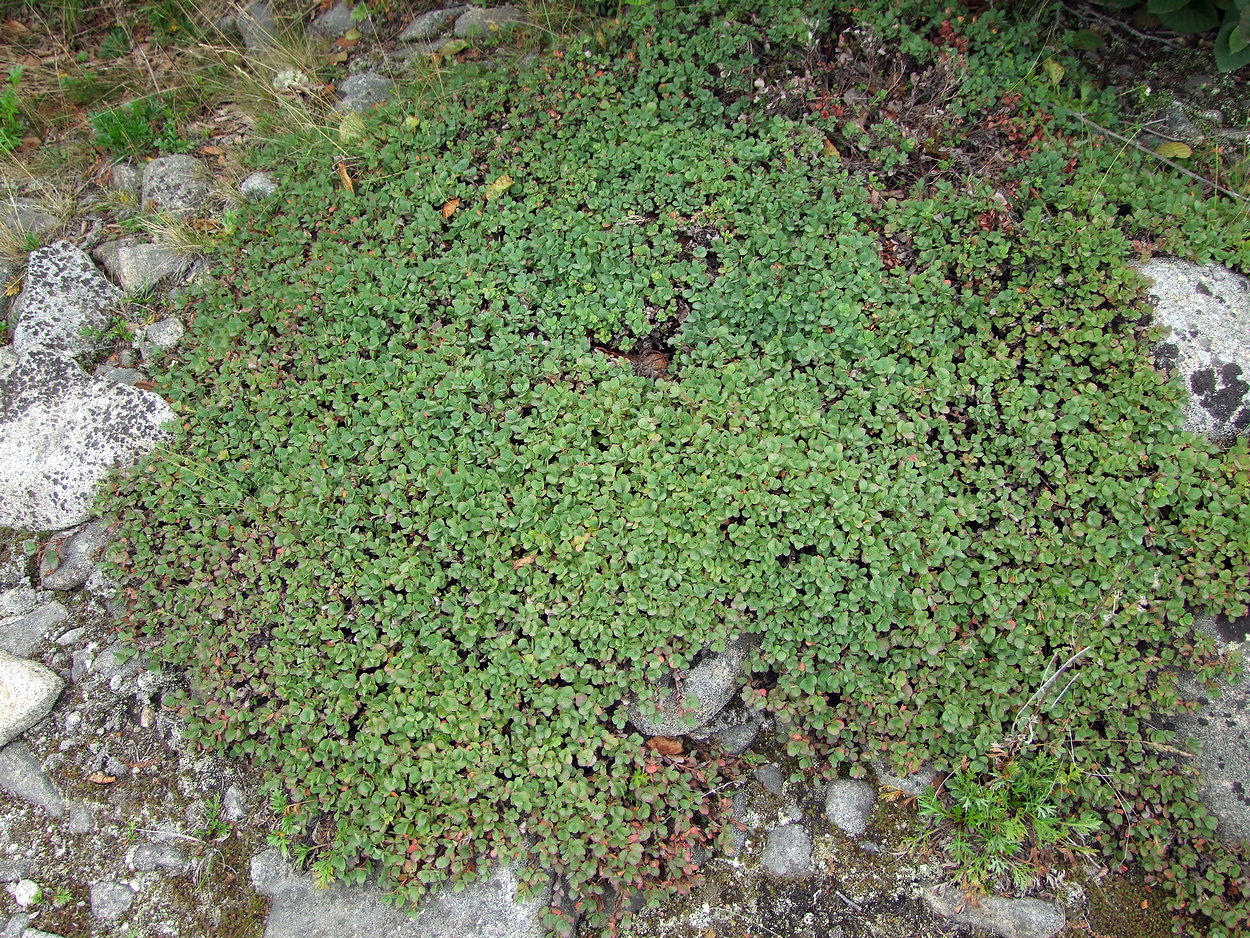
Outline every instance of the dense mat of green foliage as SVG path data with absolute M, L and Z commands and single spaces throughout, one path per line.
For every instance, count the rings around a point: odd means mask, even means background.
M 1089 136 L 1058 102 L 1111 119 L 1098 91 L 1041 68 L 1033 30 L 989 11 L 978 18 L 825 10 L 814 42 L 794 8 L 655 4 L 556 55 L 464 76 L 456 95 L 381 111 L 338 174 L 337 141 L 300 140 L 279 197 L 244 217 L 219 276 L 187 297 L 194 344 L 164 386 L 185 422 L 177 448 L 119 484 L 109 503 L 130 538 L 119 561 L 137 634 L 190 676 L 198 738 L 268 766 L 285 791 L 287 828 L 323 876 L 356 876 L 367 858 L 402 897 L 480 871 L 484 857 L 529 857 L 562 873 L 594 923 L 608 923 L 622 887 L 679 888 L 720 828 L 726 761 L 711 752 L 661 757 L 624 723 L 629 695 L 745 630 L 761 637 L 744 700 L 781 718 L 799 766 L 852 765 L 877 757 L 986 769 L 990 750 L 1027 730 L 1036 751 L 1061 743 L 1082 769 L 1068 810 L 1104 813 L 1108 858 L 1136 858 L 1185 883 L 1183 898 L 1231 925 L 1246 915 L 1236 884 L 1243 858 L 1200 843 L 1213 827 L 1149 716 L 1176 708 L 1178 668 L 1212 676 L 1216 663 L 1190 625 L 1192 609 L 1240 610 L 1247 601 L 1250 518 L 1243 495 L 1250 459 L 1177 432 L 1181 392 L 1150 364 L 1141 282 L 1129 266 L 1149 231 L 1157 247 L 1247 268 L 1245 217 Z M 830 52 L 841 33 L 858 68 L 887 52 L 903 63 L 894 86 L 865 77 L 868 126 L 852 124 L 840 94 L 856 81 Z M 1020 711 L 1056 665 L 1082 648 L 1070 687 Z M 794 64 L 811 66 L 808 83 L 779 96 Z

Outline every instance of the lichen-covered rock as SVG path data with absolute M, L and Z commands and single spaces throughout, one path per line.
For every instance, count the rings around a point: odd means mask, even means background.
M 89 375 L 67 356 L 56 352 L 36 351 L 20 357 L 15 368 L 0 380 L 0 525 L 34 531 L 60 530 L 90 520 L 97 485 L 111 470 L 132 464 L 169 436 L 162 426 L 175 416 L 167 404 L 155 394 Z
M 136 337 L 136 345 L 145 361 L 150 361 L 173 350 L 178 345 L 185 333 L 185 328 L 178 318 L 170 316 L 144 327 Z
M 0 198 L 0 228 L 8 229 L 12 234 L 33 236 L 40 239 L 52 232 L 59 226 L 58 220 L 33 200 L 22 198 Z
M 89 577 L 95 564 L 100 558 L 110 539 L 108 523 L 98 520 L 87 524 L 70 533 L 57 536 L 45 549 L 40 566 L 40 584 L 46 589 L 61 591 L 72 590 L 84 584 Z
M 63 818 L 69 809 L 65 800 L 44 771 L 40 761 L 25 743 L 19 740 L 0 747 L 0 790 L 42 808 L 51 818 Z
M 87 255 L 68 241 L 59 241 L 35 251 L 29 257 L 24 288 L 10 309 L 10 320 L 13 324 L 13 349 L 19 355 L 37 349 L 62 351 L 76 357 L 89 354 L 103 347 L 111 319 L 111 312 L 121 298 L 121 292 L 101 275 Z
M 68 611 L 60 603 L 50 602 L 25 615 L 0 621 L 0 649 L 20 658 L 29 657 L 58 626 L 68 618 Z
M 777 827 L 769 831 L 761 862 L 767 871 L 777 877 L 785 879 L 795 879 L 804 877 L 812 873 L 812 842 L 810 836 L 802 824 L 792 823 Z
M 1152 282 L 1149 291 L 1157 324 L 1169 327 L 1172 332 L 1157 345 L 1155 355 L 1158 365 L 1177 372 L 1189 395 L 1182 428 L 1225 443 L 1250 431 L 1250 279 L 1215 263 L 1203 265 L 1168 257 L 1156 257 L 1140 265 L 1140 272 Z
M 834 779 L 829 785 L 826 791 L 825 813 L 830 821 L 846 834 L 858 837 L 866 831 L 869 817 L 876 803 L 876 788 L 866 781 L 851 779 Z
M 179 217 L 188 217 L 201 207 L 208 198 L 211 188 L 206 168 L 200 160 L 188 155 L 173 155 L 156 159 L 147 164 L 144 170 L 142 189 L 142 203 L 145 210 L 173 215 Z
M 336 40 L 353 28 L 365 35 L 373 33 L 373 24 L 368 15 L 358 19 L 354 16 L 355 6 L 342 0 L 332 7 L 319 15 L 309 26 L 309 33 L 313 35 Z
M 450 31 L 458 17 L 468 8 L 465 4 L 428 11 L 415 18 L 399 35 L 398 41 L 402 43 L 420 42 L 434 39 Z
M 351 76 L 340 83 L 338 89 L 343 98 L 336 105 L 336 110 L 342 112 L 363 111 L 384 102 L 394 86 L 394 81 L 373 72 L 365 71 Z
M 278 187 L 276 182 L 269 173 L 258 171 L 247 176 L 240 185 L 240 192 L 247 201 L 254 202 L 262 201 L 275 193 Z
M 728 644 L 724 652 L 704 654 L 696 665 L 680 675 L 680 681 L 666 680 L 647 701 L 656 711 L 649 710 L 640 702 L 633 702 L 628 709 L 628 720 L 646 736 L 662 735 L 669 736 L 681 735 L 703 726 L 716 717 L 743 684 L 742 669 L 753 642 L 745 637 L 739 637 Z
M 471 38 L 494 33 L 513 28 L 522 22 L 522 14 L 518 8 L 510 5 L 489 8 L 469 7 L 455 20 L 454 35 L 461 38 Z
M 1034 899 L 1001 898 L 990 896 L 980 898 L 979 904 L 974 905 L 966 902 L 963 890 L 948 886 L 926 889 L 922 894 L 925 901 L 935 913 L 959 923 L 982 929 L 1002 938 L 1051 938 L 1066 926 L 1066 918 L 1062 908 L 1055 903 Z
M 103 881 L 90 885 L 90 902 L 93 917 L 106 923 L 114 923 L 126 913 L 134 902 L 135 892 L 128 884 L 109 881 Z
M 507 868 L 497 868 L 487 879 L 469 885 L 459 892 L 447 887 L 434 894 L 422 907 L 416 919 L 385 904 L 377 887 L 336 885 L 328 889 L 317 889 L 310 875 L 297 875 L 276 850 L 268 850 L 254 857 L 251 863 L 252 885 L 272 900 L 265 938 L 311 938 L 315 936 L 346 938 L 542 938 L 549 933 L 540 920 L 551 899 L 550 889 L 523 903 L 515 898 L 516 878 Z
M 5 746 L 41 720 L 51 711 L 64 686 L 64 682 L 57 674 L 38 662 L 19 658 L 0 650 L 0 747 Z
M 155 244 L 124 240 L 103 243 L 93 251 L 93 255 L 125 292 L 132 293 L 154 287 L 184 271 L 187 265 L 187 258 L 175 251 Z

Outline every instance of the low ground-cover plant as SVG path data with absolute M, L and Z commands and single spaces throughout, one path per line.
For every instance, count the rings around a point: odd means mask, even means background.
M 161 95 L 143 97 L 112 107 L 104 108 L 92 114 L 89 119 L 94 135 L 94 142 L 111 154 L 126 156 L 144 155 L 158 149 L 167 152 L 179 152 L 186 148 L 186 142 L 181 136 L 171 108 Z
M 930 787 L 919 798 L 919 815 L 926 826 L 913 841 L 913 846 L 935 846 L 952 860 L 954 877 L 968 892 L 977 893 L 1006 888 L 1021 892 L 1028 890 L 1054 866 L 1062 866 L 1079 856 L 1092 859 L 1094 853 L 1085 840 L 1100 827 L 1100 820 L 1091 810 L 1078 817 L 1065 816 L 1059 806 L 1062 796 L 1085 772 L 1059 755 L 1026 751 L 1015 758 L 1002 751 L 992 770 L 981 774 L 960 768 L 945 779 L 940 790 Z
M 889 754 L 981 774 L 1050 662 L 1084 650 L 1070 685 L 1034 730 L 1039 747 L 1061 741 L 1090 775 L 1071 782 L 1062 816 L 1102 811 L 1108 859 L 1147 853 L 1167 867 L 1198 838 L 1144 830 L 1142 805 L 1206 823 L 1150 715 L 1176 708 L 1178 668 L 1213 677 L 1218 664 L 1192 626 L 1191 607 L 1239 610 L 1247 601 L 1246 449 L 1226 452 L 1176 431 L 1182 393 L 1151 365 L 1141 281 L 1127 263 L 1152 243 L 1247 268 L 1245 216 L 1166 176 L 1144 187 L 1139 155 L 1110 149 L 1052 107 L 1063 90 L 1040 68 L 1031 25 L 915 7 L 823 10 L 699 2 L 683 9 L 661 2 L 517 69 L 462 67 L 458 93 L 413 115 L 385 109 L 350 146 L 316 137 L 295 148 L 282 196 L 242 214 L 219 273 L 184 297 L 194 342 L 163 388 L 183 418 L 180 446 L 119 483 L 108 504 L 129 533 L 117 559 L 136 639 L 188 673 L 195 738 L 271 768 L 282 806 L 281 839 L 325 877 L 363 877 L 367 861 L 404 900 L 481 874 L 490 860 L 527 858 L 559 872 L 592 925 L 612 927 L 630 890 L 681 889 L 723 827 L 725 759 L 705 748 L 662 756 L 626 724 L 624 703 L 640 688 L 746 630 L 761 639 L 744 699 L 783 718 L 793 759 L 809 769 Z M 1233 925 L 1247 914 L 1232 882 L 1242 859 L 1206 846 L 1200 910 Z M 908 79 L 879 84 L 883 35 Z M 1082 107 L 1097 117 L 1111 105 L 1087 87 Z M 788 67 L 813 64 L 798 86 Z

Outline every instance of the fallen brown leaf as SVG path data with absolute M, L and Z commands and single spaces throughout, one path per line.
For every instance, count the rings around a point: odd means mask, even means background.
M 676 756 L 683 754 L 683 746 L 680 740 L 672 737 L 662 736 L 651 737 L 647 742 L 647 747 L 658 754 L 666 756 Z
M 344 161 L 337 162 L 337 170 L 344 188 L 348 191 L 354 193 L 354 184 L 349 174 Z
M 441 210 L 442 217 L 446 219 L 451 217 L 458 209 L 463 201 L 459 197 L 455 197 L 446 201 Z
M 117 780 L 115 777 L 106 775 L 102 772 L 97 772 L 87 777 L 87 781 L 101 785 L 105 785 L 113 783 Z
M 538 554 L 532 554 L 512 561 L 513 569 L 519 569 L 532 563 L 537 559 Z

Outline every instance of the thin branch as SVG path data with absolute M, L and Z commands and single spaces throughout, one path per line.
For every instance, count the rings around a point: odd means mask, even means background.
M 1082 4 L 1082 9 L 1085 14 L 1111 27 L 1121 29 L 1141 39 L 1158 42 L 1173 48 L 1181 48 L 1180 44 L 1172 40 L 1163 37 L 1150 35 L 1139 31 L 1128 24 L 1100 13 L 1086 4 Z
M 1094 122 L 1081 112 L 1070 110 L 1068 112 L 1099 132 L 1118 140 L 1154 157 L 1163 163 L 1189 177 L 1211 187 L 1215 190 L 1232 198 L 1243 201 L 1250 202 L 1250 197 L 1229 189 L 1180 165 L 1174 161 L 1162 156 L 1146 146 Z M 1069 110 L 1064 107 L 1060 110 Z

